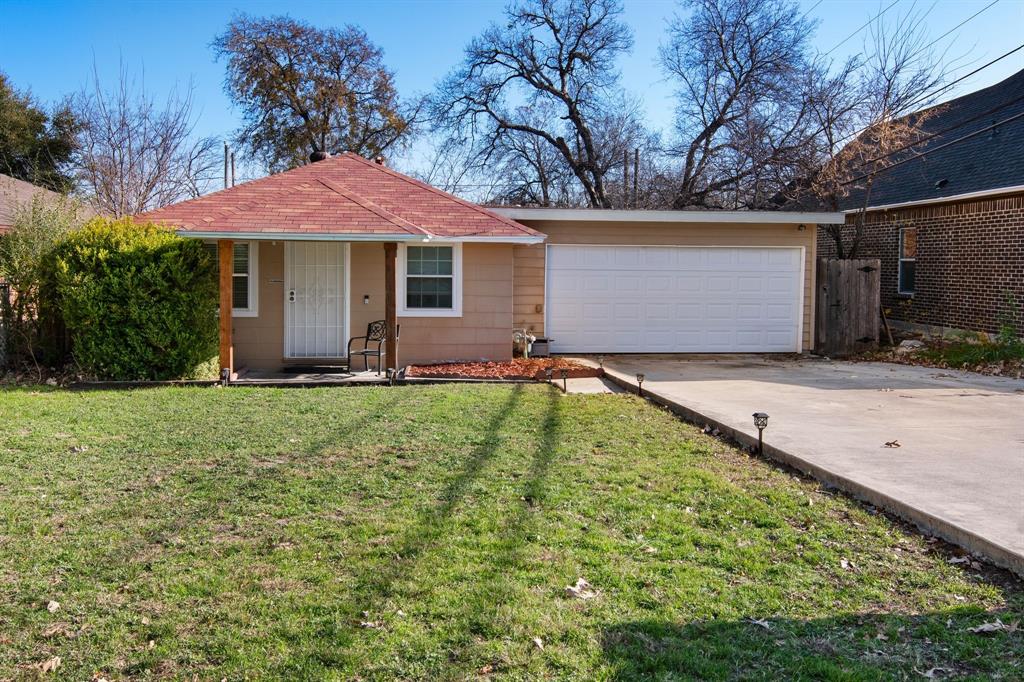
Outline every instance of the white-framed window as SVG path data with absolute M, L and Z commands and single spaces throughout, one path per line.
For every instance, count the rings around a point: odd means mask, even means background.
M 235 241 L 233 246 L 232 297 L 232 316 L 241 317 L 258 317 L 258 242 L 252 241 Z M 210 252 L 219 273 L 219 258 L 217 242 L 206 242 L 205 246 Z
M 398 314 L 409 317 L 462 317 L 462 243 L 424 243 L 420 244 L 400 244 L 398 251 L 398 280 L 397 284 Z
M 913 227 L 900 228 L 899 237 L 898 289 L 900 295 L 911 295 L 915 293 L 917 239 L 917 228 Z

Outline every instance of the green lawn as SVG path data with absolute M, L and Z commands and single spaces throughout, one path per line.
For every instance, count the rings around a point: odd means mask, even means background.
M 938 545 L 814 484 L 733 450 L 633 396 L 564 396 L 543 385 L 318 389 L 166 389 L 90 392 L 12 390 L 0 393 L 0 679 L 40 675 L 32 666 L 59 655 L 62 664 L 50 678 L 347 679 L 871 679 L 951 677 L 1022 679 L 1024 632 L 969 633 L 984 622 L 1015 623 L 1024 611 L 1021 585 L 1000 572 L 954 566 Z M 597 596 L 577 599 L 564 589 L 582 576 Z

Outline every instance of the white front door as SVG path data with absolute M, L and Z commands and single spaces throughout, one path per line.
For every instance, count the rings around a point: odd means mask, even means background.
M 803 256 L 802 248 L 732 247 L 606 246 L 549 245 L 547 253 L 547 335 L 552 338 L 553 352 L 667 353 L 688 352 L 798 352 L 801 347 Z
M 285 243 L 285 356 L 289 358 L 341 358 L 347 353 L 348 283 L 349 246 L 342 242 L 295 241 Z

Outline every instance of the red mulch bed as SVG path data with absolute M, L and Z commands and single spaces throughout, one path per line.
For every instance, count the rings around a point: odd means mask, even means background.
M 430 365 L 413 365 L 408 368 L 406 376 L 425 378 L 517 379 L 541 380 L 545 378 L 545 372 L 549 367 L 555 371 L 554 378 L 561 378 L 560 369 L 569 369 L 568 378 L 597 377 L 602 375 L 602 370 L 590 367 L 576 361 L 559 358 L 519 358 L 506 362 L 486 362 L 446 363 Z

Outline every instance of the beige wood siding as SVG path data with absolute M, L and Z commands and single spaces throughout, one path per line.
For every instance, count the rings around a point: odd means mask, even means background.
M 284 242 L 260 242 L 258 248 L 258 317 L 232 317 L 236 367 L 245 367 L 276 370 L 282 365 L 283 350 L 284 286 Z
M 507 360 L 511 358 L 513 266 L 513 245 L 464 244 L 462 257 L 463 279 L 463 316 L 458 318 L 421 318 L 400 316 L 401 336 L 399 346 L 400 364 L 440 362 L 448 360 Z M 261 242 L 259 248 L 259 316 L 251 318 L 233 318 L 236 366 L 257 369 L 278 370 L 286 363 L 283 346 L 284 330 L 284 242 Z M 384 251 L 382 243 L 353 243 L 350 247 L 350 337 L 364 334 L 368 323 L 384 318 Z
M 561 222 L 524 219 L 523 223 L 548 235 L 547 244 L 665 245 L 686 246 L 778 246 L 805 247 L 803 326 L 803 346 L 805 350 L 812 348 L 814 298 L 813 276 L 816 248 L 815 225 L 808 225 L 801 231 L 798 224 L 778 225 L 698 223 Z M 515 247 L 515 268 L 516 278 L 513 301 L 515 326 L 524 326 L 539 334 L 544 334 L 544 307 L 545 245 Z

